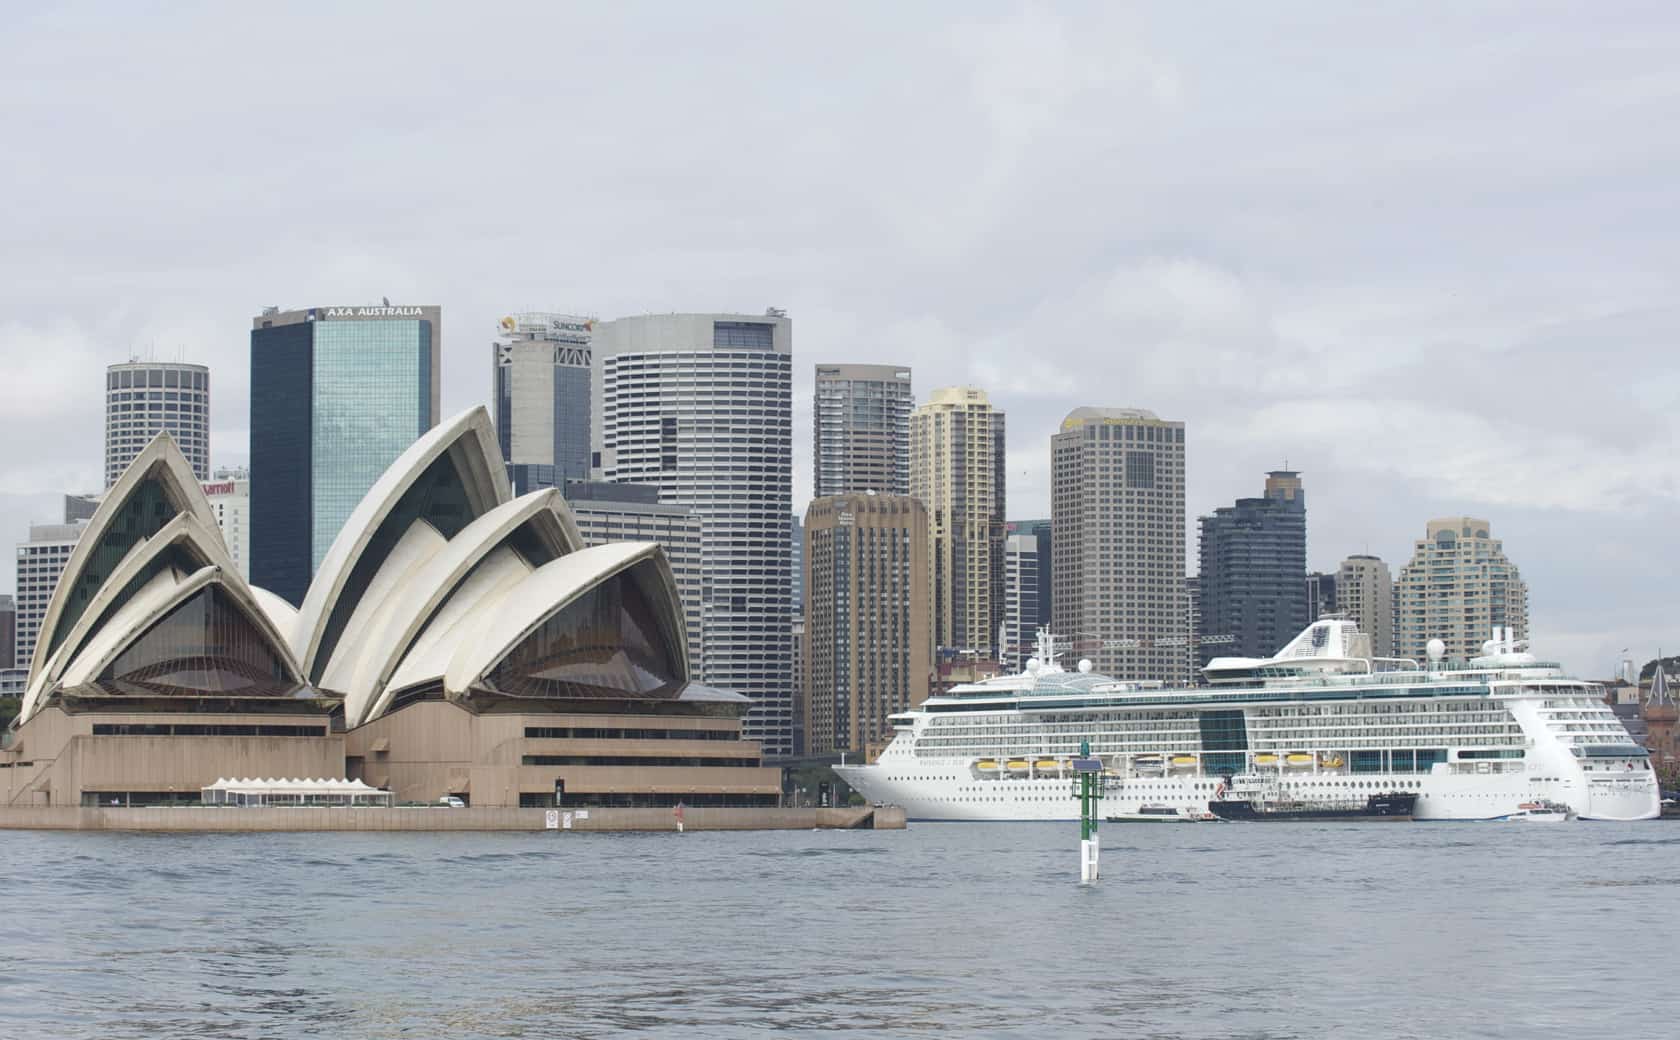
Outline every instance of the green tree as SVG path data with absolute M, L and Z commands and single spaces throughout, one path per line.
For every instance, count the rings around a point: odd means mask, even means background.
M 1641 684 L 1648 682 L 1654 677 L 1656 667 L 1660 659 L 1666 675 L 1673 679 L 1680 670 L 1680 654 L 1651 660 L 1644 665 L 1639 674 Z

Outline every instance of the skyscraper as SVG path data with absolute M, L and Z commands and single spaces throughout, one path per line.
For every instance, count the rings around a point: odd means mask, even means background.
M 1123 679 L 1184 683 L 1189 680 L 1185 650 L 1184 423 L 1164 420 L 1147 410 L 1081 407 L 1068 414 L 1052 439 L 1053 629 L 1093 662 L 1097 671 Z
M 1184 629 L 1186 639 L 1184 659 L 1184 670 L 1190 681 L 1200 685 L 1202 678 L 1198 671 L 1200 656 L 1200 646 L 1198 640 L 1201 629 L 1200 620 L 1200 587 L 1199 578 L 1193 574 L 1185 577 L 1185 606 Z
M 1362 632 L 1370 636 L 1373 654 L 1378 657 L 1394 656 L 1394 636 L 1393 613 L 1394 588 L 1388 567 L 1379 557 L 1368 555 L 1351 555 L 1340 564 L 1336 586 L 1336 609 L 1354 619 Z
M 1305 590 L 1307 606 L 1306 622 L 1310 624 L 1323 616 L 1337 611 L 1337 595 L 1338 573 L 1310 572 L 1306 575 Z
M 813 500 L 806 514 L 806 585 L 810 595 L 804 630 L 803 699 L 806 752 L 817 756 L 845 750 L 873 751 L 893 736 L 888 716 L 920 704 L 927 696 L 932 663 L 930 572 L 926 510 L 915 498 L 894 495 L 850 494 Z
M 16 655 L 16 606 L 12 595 L 0 595 L 0 669 L 10 669 L 15 667 Z
M 217 469 L 212 480 L 200 485 L 214 514 L 228 552 L 243 578 L 249 579 L 250 561 L 250 484 L 248 472 L 244 467 L 224 468 Z
M 530 312 L 502 317 L 498 327 L 500 335 L 492 347 L 495 422 L 502 455 L 515 495 L 548 486 L 565 489 L 567 480 L 585 481 L 590 475 L 592 319 L 572 315 Z
M 974 651 L 995 660 L 999 627 L 1003 619 L 1003 548 L 1005 533 L 1005 413 L 994 410 L 985 391 L 968 387 L 939 388 L 911 416 L 911 493 L 928 511 L 934 574 L 934 638 L 938 647 Z
M 1306 548 L 1306 518 L 1304 492 L 1297 471 L 1269 471 L 1263 498 L 1245 498 L 1200 518 L 1200 594 L 1201 635 L 1231 635 L 1233 643 L 1203 647 L 1200 659 L 1204 664 L 1214 656 L 1270 657 L 1307 627 Z
M 1041 595 L 1040 584 L 1040 540 L 1034 535 L 1012 534 L 1005 539 L 1005 613 L 1003 644 L 999 660 L 1011 669 L 1021 669 L 1032 654 L 1039 625 Z
M 805 596 L 803 580 L 804 572 L 804 535 L 801 516 L 794 514 L 790 518 L 790 565 L 792 573 L 791 601 L 794 614 L 802 618 L 805 605 Z
M 1035 625 L 1039 627 L 1051 627 L 1053 607 L 1053 527 L 1049 518 L 1023 521 L 1011 521 L 1006 524 L 1006 537 L 1019 535 L 1032 538 L 1036 541 L 1038 610 Z
M 1491 537 L 1488 521 L 1470 517 L 1447 517 L 1428 521 L 1425 538 L 1416 542 L 1412 559 L 1402 567 L 1395 588 L 1395 656 L 1425 660 L 1429 639 L 1443 639 L 1448 657 L 1463 660 L 1480 654 L 1482 643 L 1491 638 L 1493 626 L 1511 626 L 1519 639 L 1528 637 L 1527 590 L 1515 565 L 1504 555 L 1502 542 Z
M 35 646 L 46 611 L 67 562 L 87 524 L 84 519 L 72 523 L 56 524 L 30 524 L 28 541 L 17 544 L 15 644 L 16 667 L 26 670 L 31 668 Z
M 74 523 L 79 520 L 91 519 L 98 506 L 102 496 L 97 494 L 65 494 L 63 498 L 63 511 L 64 523 Z
M 108 366 L 106 375 L 107 391 L 105 418 L 105 487 L 109 488 L 140 452 L 161 432 L 170 432 L 199 480 L 209 478 L 209 376 L 207 367 L 196 364 L 132 361 Z
M 352 510 L 390 464 L 437 421 L 440 402 L 441 311 L 437 306 L 322 307 L 282 312 L 272 307 L 255 319 L 251 339 L 250 471 L 251 486 L 250 581 L 300 605 L 311 576 Z
M 909 418 L 914 406 L 910 369 L 905 366 L 862 364 L 817 365 L 816 370 L 813 451 L 814 498 L 868 491 L 900 495 L 910 493 Z
M 755 702 L 744 722 L 744 736 L 761 741 L 767 757 L 792 753 L 794 675 L 791 644 L 792 326 L 784 313 L 773 310 L 763 316 L 728 314 L 664 314 L 597 322 L 593 330 L 601 471 L 605 479 L 655 485 L 662 503 L 687 507 L 701 519 L 703 528 L 704 675 L 708 684 L 743 693 Z

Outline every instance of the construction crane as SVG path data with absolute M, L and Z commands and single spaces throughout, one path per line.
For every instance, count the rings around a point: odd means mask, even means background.
M 1070 643 L 1073 650 L 1102 650 L 1182 649 L 1195 645 L 1231 644 L 1236 641 L 1235 635 L 1213 635 L 1209 636 L 1167 637 L 1159 640 L 1121 639 L 1106 640 L 1097 638 L 1075 639 Z
M 1166 637 L 1158 640 L 1140 639 L 1103 639 L 1093 636 L 1076 636 L 1069 639 L 1065 645 L 1070 653 L 1086 653 L 1094 651 L 1130 651 L 1154 649 L 1185 649 L 1191 646 L 1233 644 L 1237 638 L 1233 635 Z M 1013 654 L 1030 653 L 1036 648 L 1031 644 L 1016 644 L 1006 647 L 1004 652 Z

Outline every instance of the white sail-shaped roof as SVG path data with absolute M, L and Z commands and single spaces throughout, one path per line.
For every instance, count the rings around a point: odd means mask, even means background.
M 369 717 L 375 717 L 386 709 L 393 693 L 428 682 L 441 682 L 452 658 L 460 647 L 478 642 L 478 632 L 489 624 L 501 599 L 535 570 L 512 550 L 502 547 L 493 551 L 453 593 L 436 613 L 392 675 Z
M 192 512 L 177 515 L 149 538 L 137 541 L 111 572 L 38 673 L 36 685 L 44 686 L 58 680 L 71 659 L 89 639 L 95 629 L 129 588 L 130 584 L 149 569 L 157 568 L 168 550 L 179 549 L 178 560 L 217 567 L 229 573 L 238 571 L 217 529 L 206 529 Z
M 350 515 L 317 569 L 300 609 L 292 645 L 309 681 L 319 683 L 350 615 L 360 604 L 345 601 L 346 595 L 359 600 L 363 590 L 352 587 L 352 578 L 361 567 L 377 568 L 384 564 L 374 540 L 381 535 L 394 544 L 404 533 L 384 531 L 388 523 L 403 523 L 404 517 L 393 515 L 411 490 L 441 460 L 448 460 L 470 521 L 494 509 L 509 497 L 508 483 L 491 420 L 482 405 L 455 416 L 425 433 L 387 469 Z
M 89 575 L 90 563 L 99 563 L 102 568 L 115 567 L 137 542 L 150 537 L 177 514 L 189 513 L 220 542 L 216 519 L 190 466 L 169 434 L 161 433 L 146 446 L 103 497 L 67 561 L 38 632 L 27 685 L 33 687 L 45 663 L 103 585 L 104 573 Z M 168 516 L 144 508 L 154 496 L 163 499 Z M 88 587 L 98 578 L 98 587 Z
M 383 596 L 376 619 L 370 621 L 356 641 L 354 669 L 336 684 L 331 669 L 322 684 L 344 695 L 347 724 L 358 725 L 408 652 L 438 610 L 480 563 L 522 529 L 530 532 L 539 548 L 551 558 L 575 551 L 582 544 L 559 492 L 550 489 L 534 492 L 504 504 L 478 518 L 418 564 L 405 570 L 400 583 Z M 547 558 L 524 561 L 534 567 Z
M 298 613 L 297 609 L 279 595 L 257 586 L 249 586 L 253 598 L 267 616 L 273 628 L 284 635 L 284 639 L 289 651 L 292 635 L 296 629 Z
M 686 683 L 689 676 L 685 629 L 673 575 L 657 542 L 612 543 L 582 550 L 543 566 L 504 593 L 487 614 L 477 638 L 460 641 L 443 677 L 446 691 L 465 692 L 506 657 L 538 627 L 588 591 L 643 561 L 653 562 L 666 595 L 658 606 L 666 612 L 665 630 L 676 645 L 671 647 L 681 673 L 677 678 Z
M 384 615 L 395 606 L 399 591 L 408 583 L 408 579 L 449 542 L 426 520 L 418 519 L 408 527 L 388 554 L 351 610 L 340 638 L 321 672 L 319 686 L 337 692 L 347 691 L 357 669 L 357 665 L 370 651 L 370 636 L 384 627 Z
M 552 488 L 512 500 L 487 411 L 476 407 L 423 434 L 370 489 L 336 538 L 299 609 L 240 578 L 198 483 L 171 439 L 164 434 L 147 447 L 107 494 L 77 546 L 47 612 L 26 688 L 22 721 L 55 700 L 72 710 L 103 699 L 135 705 L 178 705 L 183 698 L 292 696 L 312 685 L 324 710 L 342 696 L 346 723 L 357 727 L 388 711 L 400 695 L 561 699 L 595 694 L 673 697 L 690 683 L 685 619 L 670 566 L 655 543 L 616 543 L 586 549 L 567 504 Z M 584 631 L 589 646 L 573 650 Z
M 301 681 L 287 638 L 235 567 L 199 484 L 170 436 L 162 433 L 135 460 L 105 496 L 78 543 L 46 612 L 52 634 L 43 624 L 19 716 L 26 721 L 58 691 L 95 681 L 107 666 L 159 621 L 194 595 L 212 586 L 223 592 L 291 681 Z

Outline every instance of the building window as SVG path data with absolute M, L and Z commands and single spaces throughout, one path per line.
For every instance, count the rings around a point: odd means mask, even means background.
M 1153 452 L 1132 450 L 1126 452 L 1126 487 L 1136 489 L 1151 489 L 1155 487 L 1155 460 Z
M 774 328 L 772 324 L 752 322 L 720 322 L 714 322 L 714 348 L 743 348 L 768 351 L 773 349 L 773 334 Z

